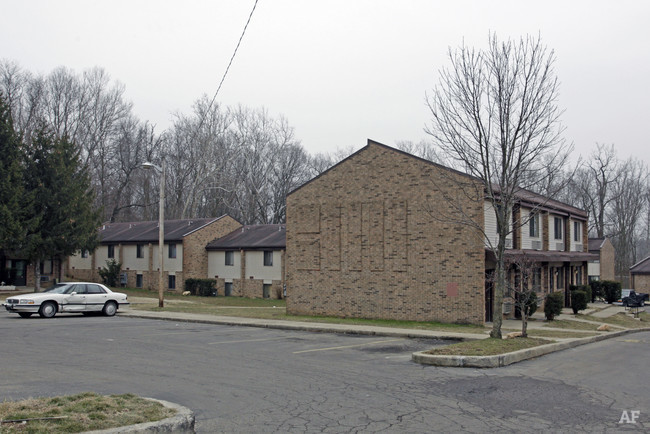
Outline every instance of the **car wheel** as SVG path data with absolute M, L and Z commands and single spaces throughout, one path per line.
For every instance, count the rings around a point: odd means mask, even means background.
M 18 312 L 19 316 L 23 318 L 27 318 L 31 317 L 32 313 L 30 312 Z
M 49 301 L 42 304 L 39 310 L 39 315 L 44 318 L 50 318 L 54 317 L 57 311 L 57 307 L 55 303 Z
M 117 305 L 114 301 L 110 301 L 105 304 L 103 309 L 102 312 L 105 316 L 113 316 L 116 314 L 117 310 Z

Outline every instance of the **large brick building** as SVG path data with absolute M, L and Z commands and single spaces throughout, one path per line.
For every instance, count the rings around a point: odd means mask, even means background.
M 462 173 L 369 140 L 367 146 L 292 192 L 287 198 L 287 313 L 481 324 L 491 318 L 491 292 L 486 290 L 486 276 L 494 267 L 486 241 L 496 238 L 496 223 L 491 203 L 485 199 L 484 188 L 480 181 Z M 526 254 L 539 262 L 538 283 L 541 291 L 568 290 L 568 285 L 586 282 L 587 246 L 587 212 L 529 192 L 523 192 L 513 214 L 513 230 L 508 241 L 509 255 Z
M 72 278 L 93 281 L 100 281 L 98 270 L 106 265 L 107 260 L 114 259 L 122 264 L 122 270 L 126 277 L 125 286 L 153 289 L 157 289 L 159 273 L 158 236 L 158 221 L 145 221 L 141 222 L 108 223 L 99 228 L 100 246 L 93 252 L 81 252 L 68 258 L 67 274 Z M 168 290 L 183 291 L 185 278 L 206 278 L 208 266 L 205 248 L 209 241 L 222 237 L 242 225 L 229 216 L 225 215 L 217 218 L 190 219 L 165 221 L 164 230 L 164 253 L 163 265 L 164 281 Z

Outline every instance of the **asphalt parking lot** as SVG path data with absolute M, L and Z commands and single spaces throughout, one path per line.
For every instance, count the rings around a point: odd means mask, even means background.
M 49 396 L 90 391 L 107 394 L 130 393 L 172 401 L 193 409 L 197 415 L 197 432 L 430 432 L 534 431 L 539 430 L 596 431 L 622 427 L 618 423 L 623 410 L 639 410 L 641 415 L 632 429 L 650 428 L 650 392 L 632 373 L 646 366 L 650 345 L 650 333 L 640 333 L 625 339 L 606 341 L 558 353 L 510 367 L 487 371 L 468 369 L 426 367 L 411 362 L 411 352 L 449 343 L 444 341 L 303 332 L 115 317 L 58 316 L 52 319 L 24 318 L 2 312 L 0 318 L 2 337 L 2 376 L 0 388 L 2 399 L 17 399 L 33 396 Z M 617 377 L 607 376 L 609 363 L 616 363 Z

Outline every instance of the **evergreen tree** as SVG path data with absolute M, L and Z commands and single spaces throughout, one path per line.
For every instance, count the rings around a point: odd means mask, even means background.
M 25 194 L 23 172 L 24 168 L 20 141 L 14 129 L 8 105 L 5 101 L 2 94 L 0 94 L 0 216 L 0 252 L 19 249 L 24 241 L 24 222 L 28 206 Z
M 45 127 L 41 127 L 36 133 L 30 147 L 30 161 L 27 175 L 28 187 L 35 195 L 35 208 L 39 221 L 38 229 L 30 234 L 28 250 L 30 258 L 34 263 L 37 286 L 39 281 L 41 261 L 48 258 L 57 258 L 62 259 L 80 250 L 93 250 L 98 242 L 97 228 L 100 223 L 100 213 L 93 209 L 94 195 L 86 167 L 81 164 L 77 147 L 70 141 L 65 138 L 58 139 Z

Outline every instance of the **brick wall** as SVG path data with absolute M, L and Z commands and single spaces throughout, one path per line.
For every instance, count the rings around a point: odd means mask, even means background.
M 196 231 L 184 237 L 183 242 L 183 271 L 184 279 L 193 278 L 208 278 L 208 263 L 206 245 L 211 241 L 224 236 L 242 226 L 241 224 L 231 217 L 226 215 Z M 184 286 L 184 282 L 179 282 L 177 277 L 177 291 L 181 291 Z
M 460 216 L 455 207 L 463 209 L 474 222 L 483 222 L 483 189 L 465 176 L 370 141 L 367 147 L 292 193 L 287 199 L 287 311 L 292 314 L 304 314 L 428 321 L 456 322 L 482 324 L 484 320 L 484 249 L 482 237 L 468 226 L 452 221 Z M 469 193 L 475 200 L 470 200 L 465 193 Z
M 644 274 L 634 274 L 631 276 L 632 288 L 637 292 L 646 293 L 650 293 L 650 275 Z

